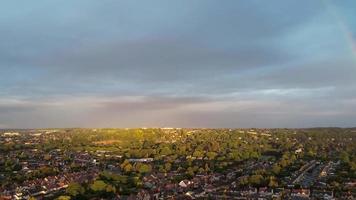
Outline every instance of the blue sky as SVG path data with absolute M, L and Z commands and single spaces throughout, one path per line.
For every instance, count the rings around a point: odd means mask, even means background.
M 354 0 L 286 1 L 282 0 L 264 1 L 259 0 L 237 1 L 184 0 L 180 1 L 125 1 L 109 0 L 47 1 L 25 2 L 12 0 L 3 2 L 0 8 L 0 128 L 61 127 L 281 127 L 356 126 L 356 15 L 354 11 L 356 4 Z

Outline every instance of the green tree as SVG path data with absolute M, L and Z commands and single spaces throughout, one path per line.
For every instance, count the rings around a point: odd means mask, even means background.
M 278 187 L 278 183 L 275 177 L 271 176 L 270 178 L 269 176 L 269 181 L 268 186 L 272 188 Z
M 130 162 L 126 159 L 127 160 L 123 160 L 125 161 L 120 165 L 121 169 L 122 169 L 127 173 L 131 172 L 132 170 L 133 172 L 133 167 Z
M 93 190 L 95 192 L 102 192 L 106 191 L 107 184 L 103 181 L 101 180 L 97 180 L 93 182 L 90 186 L 91 190 Z
M 276 175 L 278 175 L 280 173 L 281 169 L 281 167 L 277 164 L 275 164 L 272 168 L 272 172 Z
M 195 173 L 194 174 L 194 169 L 192 167 L 188 167 L 187 171 L 187 175 L 191 177 L 193 177 Z
M 106 188 L 106 192 L 109 193 L 113 193 L 113 195 L 116 191 L 115 187 L 111 186 L 113 185 L 108 185 Z
M 244 176 L 246 177 L 242 177 L 240 178 L 238 183 L 240 186 L 244 186 L 248 184 L 249 182 L 248 177 Z
M 209 152 L 206 154 L 209 160 L 211 160 L 215 159 L 215 158 L 217 155 L 217 153 L 215 152 Z
M 169 147 L 164 147 L 163 149 L 162 147 L 160 154 L 163 155 L 168 155 L 172 154 L 172 152 Z
M 72 198 L 69 196 L 59 196 L 59 197 L 55 199 L 57 200 L 69 200 Z
M 124 166 L 124 171 L 127 173 L 131 172 L 133 169 L 133 167 L 130 163 Z
M 344 151 L 340 153 L 340 160 L 344 162 L 345 163 L 351 162 L 350 161 L 350 159 L 349 154 L 345 151 Z
M 201 151 L 197 150 L 193 153 L 193 157 L 200 158 L 198 157 L 203 157 L 204 155 L 205 154 Z
M 249 177 L 249 183 L 256 186 L 260 185 L 262 183 L 263 179 L 262 175 L 253 175 Z
M 85 193 L 85 191 L 84 187 L 82 187 L 79 183 L 73 182 L 74 183 L 70 183 L 67 188 L 66 191 L 66 193 L 73 197 L 75 197 L 79 195 L 81 195 Z
M 168 172 L 171 170 L 172 164 L 168 162 L 166 163 L 165 164 L 165 170 Z
M 150 165 L 146 164 L 142 164 L 138 166 L 138 171 L 142 174 L 151 172 L 152 169 Z

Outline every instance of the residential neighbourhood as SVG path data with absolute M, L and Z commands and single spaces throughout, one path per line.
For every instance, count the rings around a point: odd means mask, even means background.
M 94 199 L 99 196 L 109 199 L 265 199 L 354 199 L 356 186 L 354 163 L 355 133 L 351 129 L 330 130 L 322 130 L 226 129 L 113 129 L 109 130 L 73 129 L 62 129 L 58 130 L 14 130 L 1 133 L 0 192 L 0 199 L 59 199 L 64 197 L 74 199 Z M 309 138 L 318 136 L 325 133 L 319 144 Z M 323 152 L 311 152 L 312 148 L 321 148 Z M 334 131 L 343 133 L 335 138 Z M 198 138 L 207 137 L 204 142 Z M 315 146 L 309 146 L 311 141 Z

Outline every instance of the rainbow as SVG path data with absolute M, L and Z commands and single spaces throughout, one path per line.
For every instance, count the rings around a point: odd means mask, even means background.
M 353 36 L 353 33 L 345 21 L 339 13 L 339 12 L 337 9 L 330 0 L 322 0 L 322 1 L 325 6 L 328 13 L 336 20 L 337 24 L 344 36 L 345 41 L 349 48 L 355 62 L 356 64 L 356 42 Z

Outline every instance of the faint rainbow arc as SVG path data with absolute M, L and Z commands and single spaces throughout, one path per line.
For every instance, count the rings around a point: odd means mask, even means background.
M 340 30 L 344 35 L 344 37 L 348 46 L 349 46 L 352 56 L 353 54 L 353 58 L 355 61 L 356 64 L 356 42 L 354 38 L 353 39 L 353 34 L 342 18 L 339 14 L 337 10 L 338 9 L 335 9 L 333 4 L 328 0 L 322 0 L 327 10 L 332 16 L 336 21 L 340 29 Z

